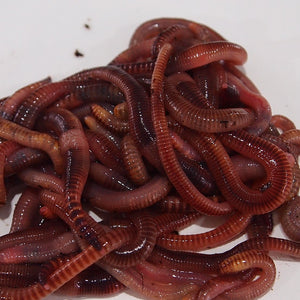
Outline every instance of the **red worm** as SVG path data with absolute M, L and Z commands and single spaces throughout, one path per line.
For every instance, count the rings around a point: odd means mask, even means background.
M 272 186 L 263 192 L 253 190 L 243 184 L 240 179 L 233 166 L 229 156 L 220 141 L 213 135 L 204 134 L 196 136 L 187 134 L 189 141 L 202 152 L 209 166 L 217 181 L 219 187 L 225 197 L 233 206 L 242 211 L 258 214 L 266 213 L 273 210 L 278 207 L 283 203 L 290 192 L 292 185 L 292 167 L 287 154 L 274 145 L 258 137 L 249 134 L 244 131 L 227 134 L 225 139 L 225 134 L 219 136 L 224 145 L 239 152 L 244 155 L 256 160 L 263 165 L 267 173 L 268 181 L 272 182 Z M 272 164 L 274 158 L 276 163 Z M 268 156 L 272 156 L 272 159 Z
M 141 263 L 136 266 L 136 270 L 140 272 L 149 278 L 154 278 L 151 280 L 161 282 L 167 284 L 173 283 L 176 284 L 189 283 L 193 282 L 200 286 L 202 286 L 210 277 L 210 275 L 193 272 L 186 271 L 186 272 L 175 270 L 177 269 L 171 269 L 161 268 L 146 261 Z
M 231 299 L 239 299 L 242 297 L 246 299 L 251 299 L 256 298 L 264 294 L 269 290 L 270 290 L 275 280 L 276 274 L 276 270 L 275 265 L 273 261 L 270 257 L 263 253 L 257 252 L 259 251 L 250 250 L 232 256 L 223 261 L 220 266 L 220 271 L 224 274 L 242 271 L 246 269 L 257 268 L 261 268 L 261 273 L 258 279 L 249 283 L 248 282 L 244 284 L 236 289 L 231 290 L 225 293 Z
M 157 230 L 158 236 L 168 235 L 170 233 L 181 230 L 188 227 L 188 226 L 192 225 L 195 220 L 198 220 L 201 215 L 200 213 L 193 211 L 192 212 L 180 213 L 166 213 L 155 216 L 155 221 L 157 225 Z
M 180 212 L 178 213 L 185 212 L 189 212 L 194 211 L 194 209 L 180 198 L 180 197 L 169 195 L 163 199 L 155 204 L 154 207 L 155 209 L 156 207 L 159 212 L 168 212 L 172 213 L 173 212 L 175 213 Z
M 85 130 L 85 135 L 88 142 L 88 146 L 98 161 L 99 161 L 107 167 L 117 170 L 120 174 L 125 175 L 124 167 L 119 147 L 104 135 L 98 132 L 93 132 L 89 130 Z
M 240 129 L 248 126 L 254 122 L 254 115 L 251 110 L 243 108 L 226 108 L 217 110 L 203 109 L 200 108 L 186 100 L 177 92 L 175 86 L 172 86 L 167 80 L 165 87 L 165 106 L 171 116 L 183 125 L 189 128 L 202 132 L 225 132 Z M 187 114 L 190 117 L 186 118 Z
M 216 61 L 223 60 L 239 65 L 241 65 L 245 63 L 247 59 L 247 52 L 240 46 L 236 44 L 225 41 L 218 41 L 214 42 L 201 43 L 181 52 L 173 57 L 170 61 L 167 69 L 168 73 L 171 73 L 181 71 L 185 71 L 199 67 L 203 66 Z
M 300 213 L 300 205 L 299 207 L 300 197 L 296 196 L 295 198 L 287 202 L 282 213 L 281 220 L 282 227 L 284 231 L 288 237 L 295 241 L 300 241 L 300 219 L 299 221 Z
M 99 163 L 94 162 L 90 164 L 89 177 L 97 183 L 106 188 L 114 190 L 133 190 L 135 186 L 132 182 L 122 175 L 115 170 L 109 168 Z M 85 188 L 88 189 L 88 186 Z
M 115 133 L 113 133 L 102 126 L 94 117 L 90 116 L 85 116 L 84 118 L 84 122 L 89 129 L 93 132 L 100 135 L 101 136 L 103 136 L 115 145 L 115 147 L 120 148 L 121 140 L 120 136 L 119 136 Z
M 17 143 L 10 141 L 6 141 L 0 144 L 0 206 L 4 205 L 6 202 L 6 191 L 4 179 L 5 167 L 5 163 L 9 155 L 11 154 L 20 148 L 20 144 L 19 146 Z
M 200 41 L 219 40 L 224 40 L 224 38 L 219 34 L 212 29 L 205 25 L 194 22 L 189 20 L 178 18 L 157 18 L 159 19 L 154 19 L 143 23 L 136 29 L 131 38 L 130 42 L 130 46 L 137 44 L 152 37 L 154 37 L 158 35 L 166 29 L 171 26 L 175 24 L 188 27 L 196 36 Z
M 124 291 L 126 288 L 123 284 L 118 281 L 111 275 L 105 271 L 95 265 L 93 265 L 88 268 L 80 273 L 65 284 L 54 293 L 57 295 L 72 297 L 77 297 L 82 296 L 87 297 L 105 297 L 115 295 Z
M 92 246 L 87 247 L 86 249 L 75 256 L 69 261 L 64 262 L 60 267 L 51 273 L 44 284 L 37 283 L 25 288 L 11 288 L 5 287 L 0 290 L 0 295 L 7 298 L 8 297 L 27 300 L 37 300 L 47 296 L 57 290 L 72 278 L 91 265 L 116 248 L 120 247 L 125 242 L 130 238 L 123 229 L 115 230 L 108 233 L 103 237 L 103 246 L 101 249 L 97 250 Z
M 146 213 L 142 214 L 132 214 L 128 216 L 136 230 L 136 234 L 135 238 L 131 241 L 130 245 L 126 245 L 114 251 L 108 255 L 104 258 L 105 262 L 113 266 L 118 267 L 130 267 L 135 265 L 142 261 L 146 260 L 151 253 L 155 245 L 157 233 L 155 219 L 150 215 Z
M 219 246 L 231 240 L 235 237 L 243 232 L 250 222 L 251 217 L 252 216 L 238 213 L 234 213 L 225 223 L 210 231 L 204 233 L 187 235 L 165 234 L 157 238 L 157 245 L 167 249 L 173 250 L 186 251 L 198 251 L 207 249 Z
M 123 102 L 119 104 L 114 107 L 114 115 L 121 120 L 129 121 L 128 120 L 128 114 L 127 103 L 125 102 Z
M 180 300 L 187 294 L 197 290 L 197 285 L 192 283 L 184 283 L 180 284 L 176 283 L 166 283 L 158 281 L 153 281 L 151 276 L 149 279 L 145 274 L 140 272 L 140 270 L 136 270 L 132 267 L 133 268 L 118 268 L 112 267 L 108 265 L 100 263 L 100 266 L 106 270 L 126 286 L 132 290 L 139 295 L 145 298 L 155 299 L 160 298 L 168 300 Z
M 256 120 L 250 127 L 249 125 L 248 131 L 255 134 L 261 134 L 267 127 L 271 119 L 271 109 L 270 105 L 266 99 L 261 95 L 257 93 L 253 92 L 244 85 L 241 80 L 240 80 L 232 74 L 228 72 L 227 76 L 228 80 L 228 84 L 234 86 L 238 92 L 240 99 L 240 101 L 246 105 L 254 110 L 256 114 Z M 225 83 L 224 86 L 228 86 Z
M 159 54 L 156 66 L 152 80 L 153 85 L 152 86 L 151 109 L 153 122 L 157 139 L 157 144 L 160 158 L 169 179 L 183 199 L 196 209 L 205 214 L 225 214 L 230 212 L 231 208 L 225 203 L 220 204 L 212 202 L 200 193 L 189 180 L 182 170 L 178 162 L 171 144 L 165 116 L 165 113 L 161 97 L 162 97 L 162 78 L 167 62 L 168 58 L 171 54 L 172 48 L 168 43 L 162 49 Z
M 286 117 L 282 115 L 273 115 L 271 118 L 270 123 L 272 124 L 284 132 L 289 130 L 296 129 L 296 127 L 294 123 L 289 119 Z
M 151 38 L 153 39 L 146 40 L 139 43 L 130 47 L 122 52 L 109 63 L 112 65 L 123 64 L 133 62 L 142 61 L 146 59 L 151 56 L 151 49 L 152 51 L 153 43 L 155 38 Z
M 35 166 L 48 161 L 48 157 L 46 153 L 40 150 L 31 148 L 29 147 L 22 147 L 21 149 L 17 150 L 8 157 L 5 163 L 4 170 L 5 176 L 10 176 L 19 172 L 27 167 L 30 167 Z
M 149 182 L 142 186 L 131 191 L 124 191 L 120 192 L 107 190 L 99 187 L 96 195 L 88 199 L 91 204 L 103 210 L 114 212 L 123 212 L 141 209 L 149 206 L 157 202 L 163 198 L 170 192 L 171 186 L 167 178 L 159 176 L 154 176 Z M 109 197 L 110 201 L 106 201 Z
M 253 269 L 245 272 L 243 271 L 231 274 L 220 275 L 209 280 L 200 288 L 197 294 L 197 300 L 206 300 L 219 298 L 226 298 L 226 292 L 229 290 L 235 289 L 252 280 L 258 272 Z
M 27 229 L 21 230 L 2 236 L 0 239 L 1 242 L 0 247 L 1 250 L 19 245 L 24 245 L 29 244 L 32 242 L 43 240 L 48 240 L 67 231 L 67 229 L 62 222 L 58 221 L 48 221 L 43 225 L 33 228 L 32 227 Z
M 17 263 L 38 263 L 46 261 L 60 254 L 68 254 L 74 252 L 78 250 L 78 246 L 75 242 L 75 240 L 72 233 L 66 232 L 59 235 L 55 236 L 48 240 L 34 241 L 29 244 L 18 245 L 11 247 L 6 248 L 0 251 L 0 261 L 2 264 Z
M 18 177 L 24 182 L 31 187 L 48 189 L 54 192 L 61 193 L 65 192 L 64 191 L 63 181 L 58 177 L 55 176 L 51 174 L 46 174 L 40 171 L 32 169 L 33 168 L 28 168 L 18 173 Z
M 130 135 L 126 135 L 123 139 L 122 141 L 121 148 L 123 159 L 124 165 L 127 172 L 128 176 L 133 183 L 139 186 L 144 184 L 149 181 L 151 177 L 150 176 L 148 172 L 144 162 L 141 155 L 134 142 Z
M 102 123 L 107 127 L 112 130 L 119 133 L 124 133 L 128 132 L 129 128 L 128 126 L 128 122 L 124 121 L 121 120 L 117 118 L 112 114 L 99 105 L 95 104 L 91 104 L 91 110 L 96 119 Z
M 251 220 L 251 222 L 248 226 L 247 231 L 249 238 L 267 237 L 270 236 L 273 230 L 273 217 L 272 213 L 266 213 L 268 214 L 258 215 L 254 215 Z
M 62 97 L 75 91 L 80 87 L 88 83 L 86 82 L 74 82 L 70 80 L 65 81 L 50 83 L 44 85 L 39 88 L 27 98 L 25 99 L 19 107 L 14 117 L 14 121 L 18 124 L 28 128 L 32 128 L 41 111 L 49 106 L 57 100 Z
M 18 108 L 27 97 L 28 97 L 36 90 L 40 87 L 51 82 L 51 79 L 52 78 L 48 77 L 42 80 L 28 85 L 15 92 L 12 96 L 8 97 L 1 106 L 0 109 L 0 116 L 5 119 L 10 120 L 12 120 Z
M 22 230 L 28 229 L 36 224 L 39 220 L 38 215 L 38 211 L 40 203 L 37 190 L 29 187 L 24 190 L 24 191 L 20 197 L 15 207 L 13 215 L 10 229 L 10 233 L 16 232 Z
M 48 153 L 51 158 L 57 172 L 61 174 L 63 167 L 62 158 L 60 153 L 58 144 L 57 140 L 53 138 L 49 135 L 45 133 L 41 133 L 26 128 L 7 120 L 0 119 L 0 137 L 13 141 L 20 144 L 24 146 L 36 148 L 44 151 Z

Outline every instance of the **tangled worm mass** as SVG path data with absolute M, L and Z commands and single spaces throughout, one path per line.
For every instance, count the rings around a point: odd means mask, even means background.
M 230 42 L 207 26 L 183 19 L 164 19 L 147 21 L 134 31 L 128 48 L 117 56 L 106 66 L 81 71 L 57 82 L 47 78 L 29 85 L 2 99 L 0 109 L 0 183 L 0 205 L 5 206 L 15 194 L 21 193 L 13 213 L 10 232 L 0 238 L 0 299 L 41 299 L 52 293 L 65 296 L 103 297 L 128 291 L 146 299 L 255 299 L 267 293 L 274 283 L 276 272 L 272 255 L 300 259 L 300 201 L 298 195 L 300 176 L 298 157 L 300 150 L 300 135 L 292 121 L 281 115 L 272 115 L 270 105 L 246 75 L 237 67 L 245 63 L 248 53 L 240 46 Z M 201 220 L 215 220 L 219 215 L 223 223 L 208 231 L 196 234 L 183 234 L 181 230 Z M 225 244 L 246 233 L 246 240 L 223 253 L 205 254 L 200 252 Z M 278 215 L 287 238 L 271 237 L 274 214 Z

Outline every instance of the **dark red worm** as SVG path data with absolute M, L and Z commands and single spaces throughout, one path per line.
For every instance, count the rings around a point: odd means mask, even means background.
M 28 229 L 37 225 L 40 220 L 38 213 L 40 202 L 38 195 L 38 191 L 36 189 L 28 187 L 24 191 L 18 200 L 13 215 L 10 229 L 10 233 L 16 232 L 22 230 Z
M 238 213 L 236 213 L 228 219 L 225 223 L 211 231 L 199 234 L 182 235 L 170 234 L 165 234 L 159 237 L 156 244 L 166 249 L 184 251 L 198 251 L 208 249 L 222 245 L 231 240 L 235 237 L 243 232 L 248 225 L 252 217 Z
M 118 281 L 111 275 L 96 265 L 92 265 L 92 266 L 83 271 L 69 281 L 54 293 L 57 295 L 72 297 L 78 297 L 82 296 L 87 297 L 106 297 L 118 294 L 127 289 L 123 284 Z
M 175 156 L 174 150 L 173 150 L 168 132 L 167 124 L 163 105 L 162 92 L 163 87 L 162 84 L 163 76 L 167 61 L 172 51 L 172 47 L 170 44 L 166 44 L 161 51 L 158 57 L 159 64 L 157 62 L 155 74 L 157 73 L 157 79 L 155 76 L 152 80 L 153 84 L 152 88 L 153 90 L 151 105 L 153 123 L 155 127 L 155 131 L 157 138 L 157 142 L 160 158 L 169 179 L 183 199 L 196 209 L 206 214 L 225 214 L 230 212 L 231 208 L 225 203 L 222 204 L 214 203 L 200 193 L 189 180 L 183 172 Z
M 0 109 L 0 116 L 5 119 L 10 120 L 12 120 L 17 110 L 24 100 L 28 97 L 36 90 L 42 86 L 47 84 L 51 82 L 51 79 L 52 78 L 48 77 L 42 80 L 28 85 L 15 92 L 12 96 L 8 97 L 1 106 Z
M 148 207 L 157 202 L 163 198 L 168 194 L 171 189 L 171 186 L 167 178 L 159 176 L 155 176 L 147 183 L 142 186 L 131 191 L 113 191 L 105 189 L 100 187 L 90 195 L 86 195 L 92 205 L 103 210 L 114 212 L 123 212 L 136 210 Z M 111 201 L 107 201 L 108 198 Z

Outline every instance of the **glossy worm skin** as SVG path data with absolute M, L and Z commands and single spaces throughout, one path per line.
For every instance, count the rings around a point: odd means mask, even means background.
M 197 299 L 205 300 L 210 299 L 226 298 L 225 294 L 227 290 L 237 288 L 246 282 L 250 280 L 255 277 L 255 270 L 251 269 L 247 271 L 230 274 L 221 275 L 213 278 L 207 281 L 199 290 L 196 296 Z
M 57 141 L 49 135 L 45 133 L 40 133 L 26 128 L 12 122 L 4 119 L 0 119 L 0 137 L 13 141 L 21 145 L 25 146 L 32 147 L 45 151 L 51 158 L 55 167 L 57 172 L 60 173 L 62 172 L 62 159 L 61 155 L 59 151 L 59 146 Z
M 134 143 L 133 139 L 129 136 L 131 135 L 125 135 L 122 141 L 121 148 L 121 149 L 123 156 L 123 160 L 128 176 L 134 184 L 138 185 L 139 186 L 144 184 L 150 180 L 150 176 L 144 163 L 141 155 Z
M 114 144 L 117 148 L 120 148 L 121 140 L 120 136 L 108 130 L 102 125 L 98 122 L 97 121 L 94 117 L 88 115 L 84 117 L 84 122 L 86 125 L 91 131 L 104 137 Z
M 1 106 L 0 110 L 0 114 L 2 118 L 9 120 L 12 120 L 17 110 L 20 105 L 29 95 L 40 87 L 46 84 L 51 82 L 51 79 L 52 78 L 48 77 L 42 80 L 28 85 L 15 92 L 12 96 L 8 97 Z
M 13 153 L 21 147 L 16 143 L 11 141 L 6 141 L 1 144 L 0 145 L 0 192 L 0 205 L 4 205 L 6 201 L 6 190 L 4 181 L 5 163 L 7 159 L 8 156 Z
M 151 253 L 154 247 L 156 240 L 157 233 L 155 220 L 151 216 L 144 213 L 145 214 L 137 215 L 133 214 L 128 216 L 130 220 L 132 220 L 133 225 L 137 231 L 135 238 L 130 245 L 125 245 L 105 257 L 105 262 L 113 266 L 118 267 L 131 267 L 137 264 L 142 261 L 146 260 Z
M 100 106 L 96 104 L 92 104 L 91 106 L 91 110 L 94 116 L 101 122 L 105 124 L 105 126 L 106 126 L 114 131 L 122 133 L 128 132 L 129 128 L 128 123 L 121 120 L 120 120 Z
M 249 126 L 254 120 L 254 113 L 250 110 L 241 108 L 231 109 L 211 110 L 199 108 L 188 101 L 187 101 L 176 92 L 174 88 L 168 81 L 165 86 L 166 94 L 165 105 L 171 116 L 183 125 L 189 128 L 202 132 L 225 132 L 239 129 Z M 191 118 L 185 118 L 188 113 Z
M 99 163 L 93 162 L 90 164 L 89 177 L 97 183 L 106 188 L 114 190 L 133 190 L 135 186 L 134 185 L 133 183 L 124 176 L 119 173 L 115 170 L 113 170 Z M 88 189 L 88 185 L 86 189 L 87 191 Z
M 28 229 L 33 226 L 37 224 L 36 221 L 39 220 L 38 215 L 38 211 L 40 203 L 37 190 L 33 188 L 28 187 L 24 191 L 20 197 L 16 205 L 13 215 L 10 229 L 10 233 L 16 232 L 22 230 Z
M 197 137 L 193 134 L 187 132 L 187 136 L 190 142 L 202 152 L 209 167 L 217 180 L 219 187 L 223 192 L 223 196 L 227 197 L 227 190 L 235 189 L 235 193 L 230 195 L 230 200 L 228 195 L 227 200 L 235 207 L 239 210 L 246 212 L 250 210 L 258 214 L 266 213 L 280 206 L 284 202 L 290 191 L 292 184 L 292 167 L 289 156 L 274 145 L 257 137 L 248 135 L 246 132 L 237 132 L 228 134 L 226 139 L 224 135 L 219 136 L 224 144 L 246 156 L 253 158 L 265 167 L 269 177 L 278 172 L 278 182 L 272 180 L 272 186 L 263 193 L 258 191 L 252 190 L 242 184 L 233 167 L 228 155 L 219 140 L 213 135 L 204 134 Z M 267 157 L 272 151 L 278 160 L 274 165 L 270 164 L 272 161 Z M 242 145 L 241 141 L 246 139 L 251 142 Z M 238 199 L 245 199 L 240 205 Z M 231 184 L 236 186 L 236 188 L 232 188 Z M 205 147 L 200 146 L 205 144 Z
M 297 241 L 300 241 L 300 236 L 299 229 L 300 225 L 299 216 L 300 213 L 299 204 L 300 199 L 298 195 L 295 198 L 286 203 L 284 209 L 281 220 L 281 223 L 284 231 L 290 239 Z
M 161 18 L 144 22 L 134 33 L 127 48 L 106 65 L 84 70 L 56 82 L 47 78 L 20 89 L 13 95 L 0 99 L 0 206 L 9 205 L 14 194 L 21 193 L 13 214 L 10 232 L 0 238 L 0 299 L 39 300 L 53 293 L 61 297 L 107 297 L 125 291 L 146 299 L 194 300 L 199 299 L 258 299 L 271 288 L 277 275 L 273 255 L 296 260 L 300 258 L 299 202 L 300 172 L 298 161 L 300 153 L 300 132 L 288 118 L 278 115 L 272 116 L 270 105 L 255 85 L 237 66 L 246 62 L 247 54 L 243 47 L 229 41 L 206 25 L 179 18 Z M 225 251 L 207 254 L 198 252 L 231 243 L 242 234 L 244 241 L 233 245 Z M 273 237 L 273 226 L 282 226 L 286 238 Z M 188 233 L 194 224 L 194 233 Z
M 161 77 L 166 67 L 166 62 L 172 51 L 172 47 L 170 44 L 166 44 L 162 49 L 157 60 L 162 60 L 161 64 L 157 63 L 154 77 L 156 73 L 158 78 L 152 79 L 153 86 L 152 87 L 153 91 L 151 104 L 153 123 L 155 127 L 155 131 L 157 138 L 158 151 L 163 165 L 169 179 L 183 199 L 196 209 L 206 214 L 225 214 L 231 211 L 230 207 L 225 204 L 221 204 L 213 203 L 197 191 L 183 172 L 177 160 L 168 135 L 168 131 L 162 99 L 162 81 Z
M 6 160 L 4 167 L 4 171 L 6 176 L 10 176 L 15 174 L 24 169 L 27 167 L 35 166 L 45 162 L 48 161 L 48 157 L 45 152 L 44 152 L 40 150 L 28 147 L 22 147 L 22 148 L 16 151 L 9 156 Z
M 115 231 L 106 234 L 105 238 L 106 238 L 102 249 L 97 250 L 92 246 L 87 247 L 84 251 L 79 253 L 69 261 L 64 262 L 59 268 L 52 272 L 49 276 L 44 284 L 38 283 L 26 288 L 15 289 L 9 288 L 4 288 L 0 290 L 0 295 L 9 299 L 40 299 L 54 292 L 69 280 L 101 258 L 115 248 L 117 248 L 128 239 L 128 236 L 124 234 L 124 231 L 119 231 L 115 230 Z
M 158 245 L 166 249 L 184 251 L 198 251 L 207 249 L 219 246 L 224 244 L 228 241 L 232 239 L 237 235 L 242 233 L 245 228 L 246 228 L 250 221 L 250 216 L 244 215 L 239 214 L 241 213 L 237 213 L 230 217 L 225 223 L 213 230 L 209 232 L 200 234 L 188 235 L 183 235 L 167 234 L 160 236 L 157 240 L 157 245 Z
M 93 205 L 101 209 L 113 212 L 122 212 L 131 211 L 144 208 L 149 206 L 157 202 L 166 196 L 170 190 L 171 186 L 168 180 L 165 177 L 157 176 L 153 178 L 152 177 L 151 181 L 140 187 L 131 191 L 122 192 L 105 190 L 99 187 L 98 190 L 94 196 L 88 196 L 89 202 Z M 106 201 L 109 196 L 110 202 Z
M 42 226 L 34 228 L 30 228 L 13 232 L 9 234 L 5 235 L 1 237 L 1 245 L 0 250 L 4 249 L 32 242 L 33 241 L 46 240 L 58 235 L 66 232 L 67 228 L 60 222 L 54 222 L 48 221 Z M 49 226 L 49 228 L 46 227 Z
M 101 297 L 114 295 L 123 292 L 127 288 L 118 281 L 111 275 L 100 268 L 94 265 L 83 271 L 69 281 L 59 289 L 54 294 L 71 297 L 87 296 Z
M 271 288 L 275 280 L 275 276 L 276 272 L 275 265 L 272 259 L 268 256 L 266 254 L 251 250 L 252 251 L 247 251 L 231 256 L 233 257 L 228 258 L 221 263 L 220 268 L 221 273 L 230 273 L 240 271 L 251 268 L 260 268 L 261 272 L 260 277 L 253 282 L 247 283 L 236 289 L 234 289 L 225 293 L 231 299 L 240 299 L 241 296 L 245 297 L 245 299 L 252 299 L 264 294 Z
M 0 252 L 0 261 L 2 264 L 17 263 L 40 263 L 48 260 L 60 254 L 68 254 L 74 252 L 78 250 L 78 245 L 76 244 L 72 233 L 68 232 L 61 234 L 57 236 L 53 236 L 51 240 L 34 241 L 27 245 L 19 245 L 11 247 L 4 249 Z

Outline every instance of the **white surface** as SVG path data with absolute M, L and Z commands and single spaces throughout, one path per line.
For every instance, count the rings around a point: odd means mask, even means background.
M 113 57 L 126 48 L 130 37 L 136 27 L 143 22 L 152 18 L 163 17 L 181 17 L 204 23 L 215 29 L 229 40 L 245 46 L 249 56 L 245 68 L 248 75 L 256 84 L 271 104 L 274 113 L 284 114 L 293 120 L 299 128 L 300 122 L 298 115 L 300 106 L 299 96 L 300 78 L 300 23 L 299 19 L 300 5 L 298 1 L 163 1 L 80 1 L 0 1 L 0 98 L 8 95 L 24 85 L 50 75 L 56 80 L 86 68 L 107 64 Z M 276 261 L 278 272 L 273 290 L 261 299 L 267 300 L 282 299 L 299 299 L 300 289 L 299 262 L 283 261 Z M 0 212 L 0 233 L 4 234 L 8 231 L 10 207 Z M 125 293 L 113 299 L 128 300 L 133 298 Z M 76 48 L 83 53 L 84 57 L 78 58 L 73 55 Z M 90 24 L 90 31 L 83 27 L 85 23 Z M 281 234 L 277 226 L 275 233 Z M 50 295 L 49 300 L 55 298 Z

